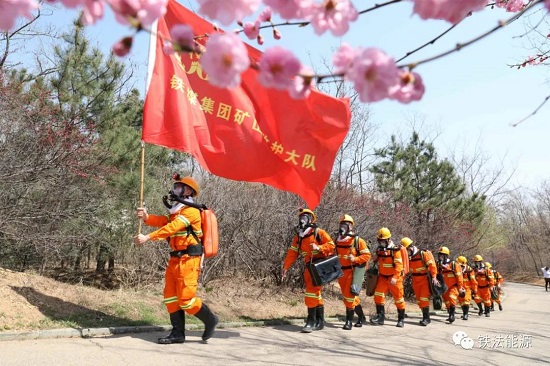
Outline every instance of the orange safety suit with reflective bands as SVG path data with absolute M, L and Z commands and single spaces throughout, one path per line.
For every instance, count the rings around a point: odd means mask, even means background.
M 463 276 L 462 269 L 459 263 L 454 261 L 450 261 L 447 263 L 440 263 L 439 267 L 439 271 L 443 276 L 448 289 L 442 296 L 445 303 L 446 309 L 448 309 L 452 306 L 456 307 L 458 303 L 459 290 L 464 290 L 463 281 Z
M 475 270 L 475 276 L 478 284 L 475 298 L 474 299 L 478 305 L 482 302 L 487 306 L 491 306 L 491 296 L 490 292 L 492 288 L 495 284 L 494 276 L 492 270 L 485 267 L 480 269 Z
M 474 271 L 470 265 L 466 265 L 463 270 L 463 283 L 465 291 L 464 297 L 459 297 L 461 307 L 462 306 L 469 306 L 471 302 L 472 298 L 472 291 L 475 293 L 477 289 L 477 282 Z
M 432 252 L 419 250 L 417 253 L 410 257 L 409 266 L 412 278 L 412 285 L 418 305 L 421 309 L 430 305 L 430 281 L 437 276 L 437 267 Z
M 343 238 L 338 237 L 336 241 L 336 250 L 343 272 L 343 276 L 338 279 L 342 294 L 345 307 L 349 309 L 353 309 L 360 304 L 360 297 L 352 294 L 350 290 L 352 284 L 355 265 L 368 264 L 371 257 L 371 254 L 367 245 L 364 239 L 357 237 L 346 236 Z M 354 258 L 353 263 L 349 258 L 350 253 Z
M 296 234 L 291 245 L 287 252 L 282 269 L 288 270 L 299 256 L 303 257 L 305 264 L 314 259 L 324 258 L 334 253 L 334 244 L 331 237 L 325 230 L 318 228 L 312 228 L 302 239 Z M 321 295 L 322 286 L 314 286 L 309 272 L 306 267 L 303 274 L 305 285 L 305 292 L 304 299 L 305 303 L 308 308 L 314 308 L 323 304 L 322 293 Z M 311 250 L 311 244 L 317 244 L 320 250 Z
M 202 305 L 202 299 L 196 296 L 202 256 L 184 254 L 180 257 L 176 256 L 170 257 L 165 273 L 164 303 L 169 313 L 173 313 L 181 309 L 191 315 L 197 314 Z M 149 214 L 145 222 L 147 225 L 161 228 L 149 234 L 150 240 L 156 240 L 169 238 L 170 247 L 172 251 L 184 251 L 198 248 L 192 246 L 199 245 L 192 235 L 188 234 L 188 228 L 194 231 L 198 238 L 202 237 L 200 210 L 192 207 L 185 206 L 180 210 L 173 214 L 162 216 Z
M 385 295 L 389 290 L 394 300 L 395 305 L 397 309 L 405 309 L 403 282 L 403 263 L 399 247 L 389 249 L 379 246 L 376 252 L 378 265 L 378 277 L 375 289 L 374 298 L 375 305 L 385 305 Z M 396 284 L 391 284 L 392 279 L 396 280 Z
M 501 274 L 497 271 L 493 271 L 495 282 L 495 284 L 497 287 L 498 298 L 493 300 L 494 301 L 499 304 L 501 303 L 500 295 L 501 289 L 502 284 L 504 280 Z

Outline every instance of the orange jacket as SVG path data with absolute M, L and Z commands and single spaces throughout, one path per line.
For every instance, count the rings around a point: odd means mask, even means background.
M 491 287 L 495 285 L 495 279 L 492 270 L 487 268 L 483 268 L 475 271 L 475 276 L 478 284 L 478 288 L 484 288 Z
M 376 251 L 378 266 L 378 270 L 380 275 L 387 277 L 391 276 L 397 279 L 403 275 L 403 262 L 401 254 L 399 247 L 387 249 L 379 246 Z
M 419 250 L 417 253 L 410 258 L 409 263 L 410 271 L 413 275 L 418 274 L 426 274 L 429 272 L 432 278 L 436 277 L 437 273 L 437 267 L 432 252 Z
M 287 271 L 299 256 L 303 257 L 306 263 L 314 259 L 327 257 L 334 253 L 335 246 L 329 234 L 325 230 L 318 228 L 317 231 L 317 235 L 315 235 L 315 230 L 312 228 L 310 232 L 300 240 L 300 236 L 296 235 L 295 236 L 292 243 L 288 250 L 284 261 L 283 268 Z M 316 244 L 320 247 L 319 250 L 311 250 L 311 244 Z
M 500 285 L 502 284 L 504 280 L 501 274 L 497 271 L 493 271 L 495 283 L 496 285 Z
M 190 245 L 198 244 L 191 233 L 189 235 L 186 228 L 190 226 L 199 239 L 203 236 L 201 226 L 201 219 L 200 212 L 198 209 L 186 206 L 174 214 L 162 216 L 149 214 L 147 219 L 145 222 L 147 225 L 161 228 L 148 234 L 151 240 L 156 240 L 170 238 L 170 248 L 175 251 L 180 250 L 185 250 Z
M 470 288 L 471 289 L 475 292 L 477 291 L 477 282 L 474 271 L 471 266 L 467 265 L 466 266 L 463 271 L 463 278 L 464 288 L 466 289 Z
M 455 261 L 451 261 L 445 264 L 440 263 L 439 268 L 440 272 L 443 276 L 448 288 L 450 289 L 454 286 L 457 286 L 457 290 L 464 289 L 462 268 L 461 268 L 460 264 Z
M 353 266 L 368 263 L 371 257 L 371 254 L 366 243 L 364 239 L 358 237 L 357 243 L 358 251 L 355 245 L 355 237 L 346 236 L 342 239 L 338 238 L 336 241 L 336 252 L 339 258 L 341 265 L 343 269 L 350 268 Z M 350 254 L 354 256 L 353 262 L 348 259 Z

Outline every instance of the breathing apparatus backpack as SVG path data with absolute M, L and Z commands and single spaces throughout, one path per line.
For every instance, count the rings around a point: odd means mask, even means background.
M 201 241 L 189 225 L 187 228 L 187 234 L 193 236 L 197 242 L 202 244 L 203 248 L 203 254 L 205 258 L 213 257 L 217 254 L 219 246 L 219 234 L 217 218 L 213 210 L 209 209 L 203 204 L 199 204 L 191 202 L 179 197 L 173 196 L 171 198 L 185 205 L 196 208 L 200 211 L 201 221 L 202 240 Z M 162 200 L 167 200 L 164 196 Z

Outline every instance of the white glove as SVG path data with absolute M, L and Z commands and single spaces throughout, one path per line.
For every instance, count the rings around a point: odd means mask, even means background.
M 432 280 L 432 282 L 434 286 L 440 286 L 440 283 L 436 277 L 433 277 Z
M 398 278 L 392 277 L 390 281 L 391 285 L 396 285 L 397 281 L 397 279 Z

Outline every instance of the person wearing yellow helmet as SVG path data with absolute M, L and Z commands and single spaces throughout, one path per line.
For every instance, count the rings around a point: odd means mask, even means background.
M 354 313 L 358 314 L 358 320 L 354 327 L 361 327 L 363 323 L 366 319 L 358 296 L 361 286 L 357 288 L 352 288 L 354 277 L 354 271 L 361 271 L 363 279 L 365 270 L 368 265 L 371 255 L 367 243 L 364 239 L 359 237 L 355 231 L 355 225 L 353 217 L 345 213 L 339 220 L 339 226 L 338 235 L 336 241 L 336 252 L 339 258 L 344 275 L 338 279 L 343 298 L 344 305 L 346 309 L 346 318 L 343 330 L 351 330 Z
M 306 264 L 316 259 L 322 259 L 334 254 L 335 245 L 329 233 L 318 226 L 316 214 L 311 209 L 300 209 L 298 215 L 298 231 L 293 240 L 288 250 L 283 263 L 281 278 L 285 278 L 289 269 L 292 265 L 299 257 L 303 257 Z M 324 303 L 321 295 L 322 287 L 314 285 L 311 275 L 306 268 L 303 273 L 303 277 L 305 285 L 305 291 L 304 300 L 308 313 L 306 324 L 301 331 L 304 333 L 310 333 L 314 330 L 321 330 L 324 326 Z
M 174 174 L 173 178 L 175 181 L 168 195 L 162 198 L 169 211 L 169 215 L 157 215 L 149 214 L 144 206 L 137 209 L 137 216 L 147 225 L 160 228 L 146 235 L 140 233 L 134 239 L 135 245 L 141 245 L 150 240 L 168 239 L 171 251 L 165 274 L 164 303 L 168 311 L 173 329 L 169 335 L 158 339 L 158 343 L 164 344 L 185 343 L 185 313 L 196 316 L 204 323 L 205 329 L 202 336 L 203 341 L 211 338 L 218 323 L 218 317 L 203 303 L 201 298 L 196 296 L 203 252 L 203 245 L 199 242 L 202 235 L 200 210 L 184 203 L 193 203 L 193 198 L 199 194 L 199 184 L 191 177 L 182 177 L 178 174 Z M 188 235 L 191 229 L 196 235 Z
M 459 256 L 456 260 L 460 265 L 462 269 L 463 282 L 465 290 L 462 296 L 459 296 L 459 300 L 463 314 L 460 318 L 464 320 L 468 320 L 469 314 L 469 309 L 473 294 L 477 288 L 477 283 L 474 271 L 468 263 L 466 256 Z
M 369 321 L 374 325 L 383 325 L 385 318 L 385 294 L 390 291 L 398 312 L 398 316 L 397 327 L 404 327 L 405 305 L 403 283 L 404 272 L 403 259 L 401 253 L 400 246 L 394 244 L 391 238 L 391 233 L 388 228 L 382 227 L 377 234 L 377 238 L 378 246 L 376 252 L 376 262 L 378 266 L 378 277 L 375 288 L 374 299 L 377 315 Z
M 481 316 L 484 312 L 486 317 L 490 317 L 491 297 L 491 292 L 495 283 L 494 276 L 492 270 L 486 266 L 481 255 L 474 255 L 474 267 L 475 275 L 477 283 L 477 290 L 474 299 L 478 307 L 478 315 Z M 485 307 L 485 310 L 482 308 Z
M 419 308 L 421 309 L 423 318 L 419 323 L 422 326 L 426 326 L 431 322 L 429 310 L 430 302 L 430 280 L 436 285 L 440 285 L 437 276 L 437 268 L 434 256 L 429 250 L 420 250 L 408 236 L 401 239 L 401 243 L 407 250 L 410 266 L 410 271 L 412 274 L 412 286 Z
M 448 290 L 442 295 L 449 317 L 445 320 L 450 323 L 453 323 L 455 319 L 455 311 L 459 296 L 465 293 L 463 282 L 463 278 L 461 266 L 457 262 L 450 259 L 450 251 L 448 247 L 443 246 L 438 249 L 438 271 L 442 274 Z

